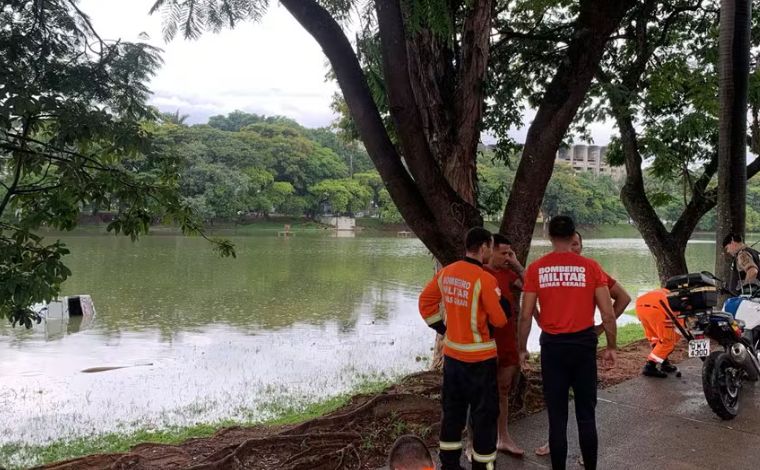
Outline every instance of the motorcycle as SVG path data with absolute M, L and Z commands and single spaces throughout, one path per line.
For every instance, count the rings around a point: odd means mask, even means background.
M 741 389 L 746 382 L 757 382 L 760 378 L 760 292 L 750 293 L 737 293 L 726 289 L 721 281 L 709 272 L 702 272 L 673 277 L 664 285 L 670 292 L 667 303 L 660 303 L 681 335 L 688 340 L 688 357 L 698 357 L 703 361 L 702 382 L 705 397 L 711 409 L 723 420 L 731 420 L 738 415 Z M 720 292 L 730 295 L 719 312 L 715 310 Z M 720 346 L 719 350 L 711 351 L 711 340 Z

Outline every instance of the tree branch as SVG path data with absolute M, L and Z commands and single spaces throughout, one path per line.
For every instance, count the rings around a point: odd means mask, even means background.
M 74 163 L 72 160 L 51 154 L 44 151 L 32 150 L 6 143 L 0 142 L 0 148 L 12 151 L 36 156 L 61 163 L 70 164 Z M 91 158 L 80 154 L 51 147 L 55 150 L 65 153 L 73 157 L 80 158 L 86 161 L 95 163 L 90 165 L 83 163 L 79 165 L 83 168 L 90 169 L 99 171 L 120 172 L 119 169 L 103 165 Z
M 500 36 L 500 38 L 493 46 L 495 49 L 503 47 L 504 44 L 514 39 L 521 39 L 538 41 L 557 42 L 568 42 L 568 37 L 560 36 L 553 32 L 534 33 L 511 30 L 507 30 L 494 34 Z M 563 26 L 563 29 L 568 27 L 570 26 Z M 559 30 L 559 28 L 555 28 L 555 30 Z
M 16 152 L 15 159 L 16 157 L 16 167 L 14 173 L 14 177 L 11 185 L 7 187 L 7 191 L 0 204 L 0 218 L 4 213 L 5 209 L 10 201 L 11 197 L 14 195 L 19 183 L 23 165 L 23 151 L 32 127 L 32 120 L 27 118 L 22 122 L 24 122 L 21 134 L 17 135 L 21 142 L 21 146 L 20 148 L 21 152 Z
M 697 180 L 692 187 L 690 200 L 686 204 L 684 209 L 678 219 L 673 226 L 670 232 L 676 240 L 685 245 L 703 216 L 713 208 L 717 202 L 717 194 L 714 190 L 709 192 L 707 188 L 710 182 L 717 171 L 717 155 L 714 155 L 704 167 L 703 173 Z
M 747 178 L 748 180 L 753 177 L 759 172 L 760 172 L 760 156 L 758 156 L 747 167 Z
M 66 1 L 76 12 L 83 21 L 84 21 L 90 32 L 92 34 L 97 38 L 101 46 L 100 53 L 102 56 L 102 53 L 105 48 L 105 43 L 99 35 L 93 26 L 89 18 L 78 6 L 75 1 L 71 0 Z
M 475 155 L 480 137 L 480 124 L 483 115 L 485 98 L 485 83 L 489 54 L 489 33 L 491 28 L 494 5 L 493 0 L 481 0 L 473 4 L 464 22 L 462 37 L 461 61 L 458 70 L 457 88 L 455 94 L 455 121 L 454 125 L 455 145 L 453 158 L 449 159 L 444 171 L 449 181 L 459 180 L 468 186 L 455 188 L 465 200 L 471 204 L 476 205 L 475 183 L 476 173 Z
M 556 152 L 588 91 L 610 35 L 616 30 L 625 14 L 634 4 L 633 0 L 581 0 L 580 12 L 573 26 L 575 32 L 566 52 L 545 92 L 535 118 L 529 129 L 501 226 L 501 231 L 509 235 L 519 259 L 525 262 L 530 245 L 542 198 L 553 171 Z
M 10 201 L 11 197 L 16 193 L 16 189 L 20 180 L 22 165 L 21 157 L 19 155 L 17 163 L 14 173 L 14 177 L 11 184 L 8 188 L 5 195 L 0 203 L 0 216 L 2 216 L 6 207 Z
M 31 194 L 35 193 L 48 191 L 50 190 L 59 188 L 63 186 L 61 183 L 56 185 L 48 186 L 44 187 L 28 188 L 21 188 L 14 190 L 14 194 L 18 195 L 25 194 Z

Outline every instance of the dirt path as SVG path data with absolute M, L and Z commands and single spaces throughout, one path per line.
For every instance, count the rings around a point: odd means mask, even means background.
M 41 467 L 49 470 L 79 470 L 112 469 L 118 470 L 187 469 L 334 470 L 375 469 L 383 465 L 386 452 L 399 435 L 411 433 L 420 436 L 432 447 L 436 446 L 440 416 L 440 374 L 432 372 L 424 372 L 409 376 L 380 394 L 355 396 L 346 406 L 327 415 L 301 424 L 282 427 L 259 426 L 250 428 L 234 427 L 223 429 L 209 438 L 191 439 L 179 445 L 139 444 L 126 453 L 94 455 Z M 606 388 L 638 375 L 644 358 L 651 348 L 644 340 L 622 348 L 618 355 L 618 367 L 613 370 L 600 370 L 600 388 Z M 510 407 L 512 419 L 518 419 L 543 409 L 539 370 L 528 370 Z M 685 350 L 680 346 L 670 358 L 677 363 L 685 357 Z

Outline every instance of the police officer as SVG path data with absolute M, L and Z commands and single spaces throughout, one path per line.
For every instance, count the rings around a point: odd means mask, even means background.
M 760 265 L 760 253 L 746 245 L 743 241 L 742 236 L 736 233 L 730 233 L 723 240 L 723 247 L 727 255 L 731 256 L 733 260 L 731 268 L 731 277 L 729 283 L 730 288 L 743 293 L 753 293 L 760 290 L 760 282 L 758 282 L 758 268 Z
M 553 470 L 566 469 L 567 447 L 567 428 L 569 389 L 573 389 L 581 452 L 587 469 L 596 470 L 598 443 L 595 416 L 597 377 L 597 335 L 594 330 L 595 305 L 599 307 L 607 340 L 607 347 L 601 357 L 613 367 L 616 361 L 616 323 L 606 276 L 597 262 L 573 252 L 572 243 L 576 230 L 573 220 L 566 216 L 556 216 L 549 222 L 549 230 L 553 251 L 532 263 L 526 271 L 519 331 L 520 360 L 524 366 L 528 358 L 527 345 L 534 309 L 538 300 L 540 308 L 536 321 L 542 330 L 540 340 L 543 389 L 549 418 L 549 444 Z
M 453 263 L 440 270 L 424 289 L 419 298 L 419 310 L 427 324 L 445 337 L 443 351 L 442 418 L 440 436 L 440 459 L 443 470 L 461 470 L 462 432 L 465 427 L 468 407 L 470 408 L 473 430 L 472 470 L 493 470 L 496 457 L 497 423 L 499 412 L 497 380 L 497 348 L 491 332 L 492 327 L 505 327 L 507 322 L 506 315 L 500 304 L 501 294 L 495 277 L 484 270 L 483 263 L 488 261 L 492 248 L 492 234 L 480 227 L 469 230 L 465 238 L 466 254 L 464 260 Z M 440 308 L 441 300 L 445 309 L 445 325 Z

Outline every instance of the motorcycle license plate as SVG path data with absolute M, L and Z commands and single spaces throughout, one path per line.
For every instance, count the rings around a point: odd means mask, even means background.
M 689 357 L 705 357 L 709 356 L 710 352 L 710 339 L 698 339 L 689 341 L 689 348 L 688 353 Z

